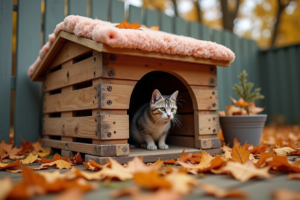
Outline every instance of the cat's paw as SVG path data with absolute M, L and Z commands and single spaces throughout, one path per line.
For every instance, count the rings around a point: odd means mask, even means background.
M 147 145 L 148 144 L 144 143 L 140 145 L 142 147 L 140 148 L 144 148 L 147 149 Z
M 161 146 L 160 144 L 159 149 L 163 149 L 164 150 L 169 149 L 169 146 L 166 144 L 162 145 Z
M 150 150 L 157 150 L 157 146 L 155 145 L 151 145 L 151 144 L 147 146 L 147 149 Z

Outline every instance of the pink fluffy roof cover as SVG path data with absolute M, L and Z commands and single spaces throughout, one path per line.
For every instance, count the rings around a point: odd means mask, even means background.
M 42 48 L 39 53 L 39 55 L 35 62 L 31 65 L 28 71 L 28 75 L 31 77 L 40 64 L 59 33 L 61 31 L 69 32 L 78 36 L 86 38 L 118 48 L 125 48 L 138 49 L 148 51 L 159 52 L 169 54 L 177 54 L 187 56 L 192 56 L 202 58 L 207 58 L 217 60 L 228 61 L 233 62 L 235 58 L 235 54 L 231 50 L 224 46 L 214 42 L 198 40 L 196 39 L 184 36 L 180 36 L 160 31 L 155 31 L 145 28 L 141 28 L 140 30 L 128 29 L 120 29 L 115 27 L 116 24 L 96 19 L 93 19 L 85 17 L 70 15 L 65 18 L 63 22 L 59 23 L 56 27 L 53 33 L 49 35 L 49 40 Z

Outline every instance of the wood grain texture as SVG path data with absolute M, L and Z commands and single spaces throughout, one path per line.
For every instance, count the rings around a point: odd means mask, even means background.
M 42 142 L 43 146 L 47 146 L 49 147 L 56 148 L 64 150 L 73 151 L 84 153 L 101 156 L 125 156 L 129 154 L 129 144 L 118 144 L 104 145 L 90 144 L 75 142 L 62 141 L 50 139 L 42 139 Z
M 97 54 L 90 58 L 84 60 L 80 62 L 68 65 L 57 71 L 47 74 L 45 78 L 44 85 L 44 91 L 48 91 L 60 88 L 74 84 L 94 79 L 96 77 L 100 77 L 102 72 L 101 68 L 102 66 L 102 54 Z
M 44 127 L 43 125 L 44 131 L 43 130 L 44 135 L 53 135 L 69 137 L 89 138 L 94 139 L 108 140 L 129 139 L 129 120 L 127 115 L 94 115 L 96 116 L 82 117 L 74 117 L 52 118 L 43 118 Z
M 178 146 L 194 148 L 195 146 L 195 138 L 193 137 L 181 136 L 169 135 L 166 139 L 166 145 L 167 143 L 170 147 L 170 145 L 174 145 Z
M 213 86 L 217 85 L 216 70 L 215 66 L 204 64 L 198 64 L 160 59 L 139 57 L 140 56 L 129 56 L 117 54 L 109 54 L 103 53 L 103 77 L 110 78 L 120 79 L 139 80 L 146 74 L 152 71 L 163 71 L 168 72 L 174 75 L 186 84 L 193 85 L 198 85 Z
M 152 163 L 156 162 L 159 158 L 162 160 L 178 159 L 180 155 L 184 148 L 186 153 L 190 152 L 193 153 L 201 153 L 200 149 L 192 148 L 188 148 L 176 146 L 170 146 L 170 149 L 166 150 L 162 150 L 150 151 L 145 149 L 137 148 L 131 148 L 128 156 L 120 157 L 114 157 L 112 158 L 116 160 L 121 164 L 126 164 L 136 156 L 141 157 L 143 157 L 143 162 L 146 163 Z M 88 162 L 89 160 L 93 160 L 102 165 L 106 163 L 107 158 L 90 155 L 85 155 L 85 161 Z M 217 148 L 215 149 L 208 149 L 205 151 L 212 155 L 223 153 L 221 148 Z
M 192 114 L 188 115 L 181 115 L 181 117 L 179 118 L 183 119 L 179 121 L 181 121 L 181 126 L 177 127 L 179 126 L 172 127 L 170 131 L 169 136 L 174 135 L 195 136 L 194 135 L 194 115 Z
M 214 89 L 205 89 L 192 86 L 191 89 L 193 92 L 195 96 L 195 101 L 193 102 L 197 104 L 193 107 L 196 108 L 198 110 L 217 110 L 219 109 L 218 98 L 218 91 Z
M 213 134 L 217 134 L 219 131 L 219 118 L 218 114 L 199 114 L 198 118 L 199 122 L 199 135 Z
M 221 139 L 219 138 L 215 135 L 214 137 L 208 138 L 204 138 L 200 139 L 200 148 L 203 149 L 213 149 L 220 148 L 222 143 L 221 144 Z

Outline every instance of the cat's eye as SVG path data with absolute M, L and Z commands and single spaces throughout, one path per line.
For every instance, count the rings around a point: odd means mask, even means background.
M 163 107 L 160 108 L 161 111 L 165 111 L 165 108 Z
M 172 107 L 171 112 L 174 112 L 175 109 L 173 108 Z

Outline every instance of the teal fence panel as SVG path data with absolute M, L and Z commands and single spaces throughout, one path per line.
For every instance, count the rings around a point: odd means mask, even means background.
M 175 17 L 174 20 L 174 33 L 178 35 L 181 35 L 186 36 L 187 34 L 187 25 L 185 21 L 184 19 L 183 21 L 183 19 L 179 17 Z
M 129 6 L 129 22 L 132 23 L 137 22 L 141 24 L 143 23 L 142 14 L 142 8 L 130 5 Z
M 202 24 L 198 24 L 200 25 L 200 38 L 201 40 L 205 40 L 210 41 L 212 39 L 211 36 L 211 29 L 209 27 Z
M 144 24 L 148 27 L 154 26 L 158 26 L 160 25 L 159 22 L 159 12 L 154 10 L 146 9 L 145 8 L 144 17 Z
M 125 13 L 124 6 L 124 2 L 123 2 L 116 0 L 110 0 L 110 12 L 109 17 L 110 15 L 110 21 L 113 23 L 121 23 L 123 19 L 124 21 L 125 19 Z
M 64 20 L 64 14 L 65 2 L 60 0 L 45 0 L 45 5 L 44 24 L 44 42 L 45 44 L 48 40 L 48 35 L 53 33 L 55 28 L 56 28 L 56 25 Z
M 39 121 L 41 116 L 39 107 L 40 103 L 39 83 L 30 82 L 27 74 L 28 68 L 35 60 L 41 47 L 41 0 L 29 0 L 25 1 L 18 1 L 18 14 L 17 53 L 16 81 L 15 98 L 15 112 L 14 117 L 15 133 L 14 142 L 18 147 L 23 140 L 19 137 L 19 134 L 26 140 L 33 142 L 37 141 L 39 133 L 40 127 Z
M 91 18 L 96 19 L 96 18 L 102 20 L 107 21 L 108 19 L 108 0 L 91 0 Z
M 194 38 L 196 39 L 200 39 L 200 24 L 195 22 L 189 22 L 188 27 L 188 34 L 189 36 Z
M 0 12 L 1 10 L 0 19 L 0 26 L 2 30 L 0 33 L 0 92 L 0 141 L 5 140 L 8 144 L 9 140 L 10 124 L 11 90 L 11 80 L 15 80 L 11 78 L 12 70 L 12 28 L 13 6 L 13 2 L 5 0 L 0 0 Z
M 160 30 L 166 32 L 170 33 L 174 33 L 174 29 L 173 18 L 165 14 L 161 13 L 160 16 Z
M 87 16 L 87 0 L 68 0 L 68 15 L 72 15 Z

